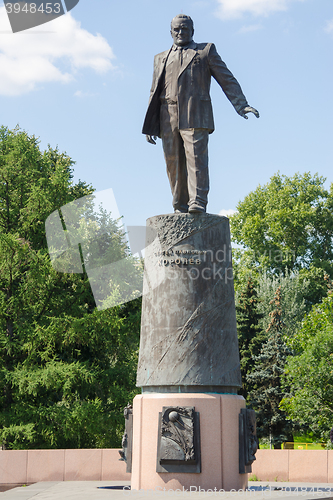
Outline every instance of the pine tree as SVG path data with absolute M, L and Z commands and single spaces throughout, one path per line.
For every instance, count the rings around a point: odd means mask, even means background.
M 279 286 L 280 290 L 281 301 L 280 299 L 281 314 L 283 318 L 283 333 L 284 339 L 291 338 L 300 329 L 303 318 L 308 311 L 305 298 L 309 291 L 310 285 L 310 281 L 302 276 L 297 270 L 290 272 L 286 269 L 284 274 L 280 274 L 279 276 L 275 276 L 265 273 L 259 276 L 257 289 L 260 300 L 258 305 L 258 309 L 262 316 L 260 325 L 266 332 L 271 322 L 271 317 L 270 313 L 274 311 L 275 305 L 274 300 L 271 300 Z
M 258 299 L 257 292 L 251 277 L 249 277 L 244 289 L 240 291 L 238 302 L 236 306 L 237 324 L 238 339 L 239 345 L 240 361 L 242 380 L 242 388 L 237 392 L 247 400 L 248 392 L 252 389 L 252 385 L 247 379 L 247 374 L 251 373 L 254 366 L 254 356 L 258 355 L 262 344 L 266 338 L 265 334 L 258 325 L 262 315 L 258 311 Z
M 274 305 L 274 309 L 270 314 L 271 320 L 267 329 L 268 337 L 267 341 L 263 345 L 260 354 L 253 357 L 255 364 L 253 372 L 247 375 L 247 381 L 255 387 L 249 394 L 250 405 L 256 411 L 257 419 L 257 431 L 259 437 L 269 437 L 272 444 L 276 449 L 281 448 L 281 443 L 287 441 L 293 441 L 292 433 L 294 428 L 292 423 L 287 417 L 285 412 L 280 409 L 280 403 L 283 398 L 287 396 L 287 389 L 282 387 L 282 379 L 286 362 L 291 353 L 290 349 L 286 345 L 283 340 L 283 336 L 284 324 L 282 316 L 281 297 L 281 287 L 278 287 L 273 300 Z

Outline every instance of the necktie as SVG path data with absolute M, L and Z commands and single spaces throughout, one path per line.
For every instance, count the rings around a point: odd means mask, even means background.
M 183 62 L 183 49 L 182 47 L 178 47 L 177 52 L 178 50 L 179 66 L 180 67 L 181 67 Z

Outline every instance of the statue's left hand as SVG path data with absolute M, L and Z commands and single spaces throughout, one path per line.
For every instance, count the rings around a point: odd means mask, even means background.
M 148 142 L 152 144 L 156 145 L 156 142 L 157 136 L 147 135 L 146 136 L 147 143 Z
M 248 119 L 247 113 L 253 113 L 258 119 L 260 115 L 258 111 L 254 108 L 250 106 L 248 106 L 241 110 L 239 114 L 246 119 Z

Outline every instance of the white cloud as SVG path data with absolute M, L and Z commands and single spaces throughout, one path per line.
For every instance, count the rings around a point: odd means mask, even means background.
M 273 12 L 286 10 L 291 2 L 296 1 L 305 1 L 303 0 L 217 0 L 220 5 L 218 12 L 218 16 L 224 19 L 236 18 L 241 16 L 245 13 L 249 13 L 258 16 L 266 16 Z
M 78 70 L 88 68 L 98 73 L 104 73 L 113 68 L 111 60 L 115 57 L 106 39 L 99 34 L 93 35 L 86 30 L 81 28 L 80 22 L 76 21 L 69 12 L 48 24 L 44 32 L 40 28 L 27 30 L 27 32 L 11 33 L 9 21 L 4 7 L 0 7 L 0 95 L 19 95 L 27 93 L 33 90 L 39 85 L 49 82 L 67 83 L 73 80 Z M 66 65 L 66 70 L 62 69 Z
M 244 34 L 257 31 L 263 28 L 262 27 L 260 24 L 257 24 L 253 25 L 243 26 L 243 27 L 239 29 L 238 33 Z
M 236 210 L 230 209 L 222 209 L 219 213 L 218 215 L 228 217 L 236 213 Z
M 333 33 L 333 19 L 329 21 L 328 21 L 326 25 L 325 31 L 329 33 Z

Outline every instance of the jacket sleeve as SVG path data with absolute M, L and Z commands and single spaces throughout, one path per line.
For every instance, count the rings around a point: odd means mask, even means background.
M 223 61 L 220 56 L 217 52 L 214 44 L 211 44 L 209 51 L 208 58 L 210 71 L 212 75 L 221 87 L 227 97 L 234 107 L 238 114 L 239 112 L 245 108 L 248 104 L 245 96 L 242 91 L 241 86 Z

